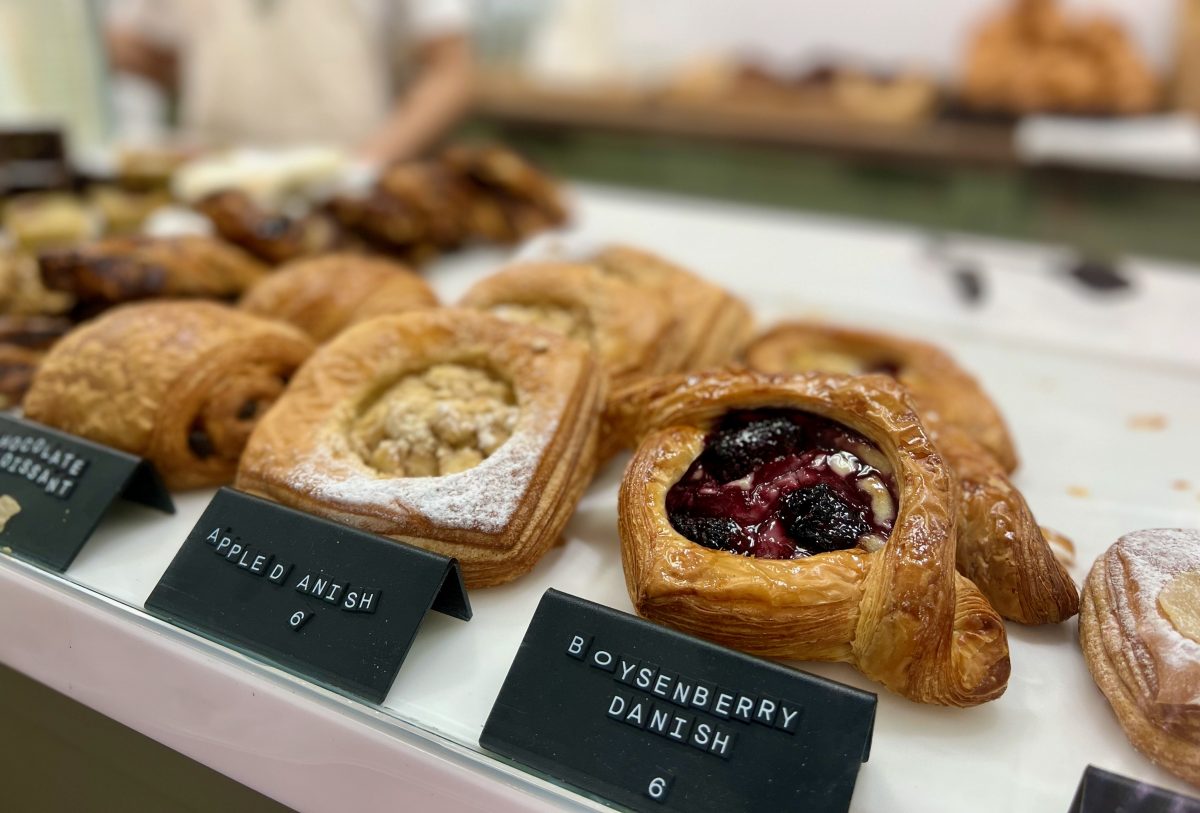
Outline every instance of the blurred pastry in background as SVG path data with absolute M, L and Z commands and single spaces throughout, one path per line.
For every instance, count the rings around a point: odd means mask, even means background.
M 750 58 L 716 57 L 709 55 L 687 63 L 671 78 L 661 97 L 668 104 L 682 104 L 690 107 L 712 105 L 743 112 L 791 113 L 812 118 L 843 118 L 887 124 L 906 124 L 927 120 L 936 112 L 940 94 L 937 84 L 929 74 L 919 69 L 907 68 L 897 71 L 868 70 L 849 62 L 815 64 L 796 76 Z
M 43 284 L 36 257 L 21 250 L 0 251 L 0 313 L 18 315 L 34 315 L 39 314 L 54 315 L 67 313 L 75 303 L 74 297 L 66 292 L 50 290 Z
M 32 193 L 11 198 L 3 207 L 3 229 L 16 246 L 31 251 L 73 244 L 99 235 L 100 223 L 94 214 L 79 197 L 66 192 Z
M 152 213 L 162 207 L 169 205 L 171 201 L 169 193 L 164 189 L 152 189 L 143 191 L 126 188 L 117 184 L 98 184 L 88 189 L 87 200 L 102 222 L 104 235 L 125 235 L 137 233 Z
M 57 340 L 71 330 L 73 323 L 68 319 L 58 316 L 20 315 L 1 315 L 0 320 L 0 408 L 8 408 L 19 405 L 29 387 L 45 353 Z
M 318 212 L 310 212 L 299 217 L 272 212 L 261 206 L 246 192 L 235 188 L 211 194 L 199 201 L 194 208 L 210 219 L 217 234 L 225 240 L 249 252 L 259 259 L 273 265 L 303 257 L 331 251 L 344 241 L 341 231 L 331 218 Z
M 117 157 L 116 175 L 119 184 L 124 188 L 132 190 L 169 190 L 175 172 L 191 159 L 194 153 L 187 148 L 165 145 L 161 146 L 128 147 L 120 151 Z
M 239 304 L 243 310 L 262 316 L 285 321 L 301 329 L 317 342 L 324 342 L 351 325 L 376 316 L 438 306 L 437 297 L 425 281 L 403 265 L 384 258 L 352 253 L 338 253 L 294 261 L 263 279 L 248 291 Z
M 459 146 L 447 149 L 435 160 L 400 164 L 385 170 L 372 188 L 362 195 L 339 195 L 330 203 L 330 210 L 341 225 L 377 248 L 418 266 L 445 250 L 470 242 L 513 243 L 566 222 L 568 212 L 556 182 L 509 149 L 494 146 L 476 147 Z
M 930 77 L 918 71 L 909 71 L 888 75 L 856 70 L 841 70 L 834 76 L 832 86 L 833 99 L 837 107 L 856 119 L 887 124 L 906 123 L 931 117 L 938 103 L 938 89 Z
M 42 278 L 47 288 L 71 294 L 76 300 L 76 316 L 89 316 L 118 303 L 155 297 L 235 299 L 267 273 L 266 267 L 240 249 L 213 238 L 194 236 L 160 238 L 140 237 L 107 238 L 74 248 L 41 253 L 39 260 Z
M 1160 82 L 1121 26 L 1108 17 L 1070 18 L 1062 12 L 1056 0 L 1015 0 L 1005 12 L 983 24 L 968 47 L 961 92 L 966 105 L 983 111 L 1022 114 L 1038 112 L 1130 115 L 1154 110 L 1160 98 Z

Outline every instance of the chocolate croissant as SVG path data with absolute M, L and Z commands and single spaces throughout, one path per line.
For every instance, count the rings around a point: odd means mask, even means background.
M 169 238 L 135 237 L 111 238 L 60 251 L 45 252 L 39 258 L 42 278 L 47 287 L 72 294 L 78 302 L 77 310 L 80 315 L 92 315 L 115 304 L 149 298 L 191 298 L 234 299 L 266 274 L 267 268 L 236 247 L 212 238 L 196 236 Z
M 954 476 L 927 435 L 901 386 L 884 376 L 774 376 L 754 373 L 710 372 L 651 381 L 640 399 L 642 440 L 623 478 L 619 496 L 619 528 L 627 586 L 634 606 L 645 617 L 753 654 L 786 659 L 844 661 L 896 692 L 918 702 L 968 707 L 997 698 L 1004 690 L 1011 670 L 1003 621 L 973 583 L 955 572 L 957 495 Z
M 119 307 L 77 328 L 54 346 L 38 370 L 23 404 L 28 418 L 144 457 L 154 463 L 170 488 L 181 489 L 230 483 L 248 436 L 259 419 L 283 391 L 291 375 L 312 351 L 312 342 L 296 329 L 213 303 L 200 302 L 152 302 Z
M 345 253 L 325 255 L 289 263 L 255 285 L 241 300 L 240 307 L 247 312 L 288 322 L 298 327 L 318 342 L 324 342 L 351 325 L 375 316 L 437 306 L 437 297 L 425 281 L 402 265 L 386 259 L 366 255 Z

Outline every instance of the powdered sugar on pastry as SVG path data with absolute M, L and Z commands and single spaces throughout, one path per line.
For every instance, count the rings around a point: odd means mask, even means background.
M 1124 634 L 1140 640 L 1144 648 L 1135 649 L 1139 656 L 1148 656 L 1153 663 L 1141 663 L 1145 678 L 1157 681 L 1156 702 L 1168 705 L 1200 703 L 1200 644 L 1177 629 L 1161 608 L 1159 601 L 1164 589 L 1179 575 L 1200 570 L 1200 532 L 1175 529 L 1155 529 L 1135 532 L 1124 536 L 1117 544 L 1115 561 L 1120 563 L 1109 572 L 1110 588 L 1120 580 L 1126 585 L 1125 589 L 1113 592 L 1113 607 Z

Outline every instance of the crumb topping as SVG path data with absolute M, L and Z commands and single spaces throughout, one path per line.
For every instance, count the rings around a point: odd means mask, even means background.
M 511 384 L 484 369 L 456 364 L 440 364 L 404 377 L 370 399 L 360 409 L 349 434 L 352 446 L 365 463 L 383 475 L 394 477 L 427 477 L 454 474 L 477 466 L 504 444 L 513 433 L 519 410 Z

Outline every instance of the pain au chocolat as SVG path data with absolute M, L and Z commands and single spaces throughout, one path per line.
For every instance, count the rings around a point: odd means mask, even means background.
M 746 363 L 754 369 L 777 373 L 820 371 L 852 374 L 882 373 L 894 378 L 908 390 L 932 439 L 958 478 L 961 490 L 957 559 L 958 569 L 975 583 L 1003 617 L 1027 624 L 1058 623 L 1078 612 L 1078 589 L 1050 547 L 1053 536 L 1039 527 L 1025 499 L 1008 477 L 1018 458 L 1000 413 L 976 381 L 942 350 L 925 343 L 888 335 L 800 321 L 775 327 L 751 343 L 745 354 Z
M 252 435 L 238 473 L 237 488 L 310 512 L 459 559 L 468 586 L 498 585 L 524 574 L 556 542 L 593 473 L 604 380 L 587 348 L 541 329 L 510 323 L 475 310 L 433 309 L 375 318 L 352 327 L 319 349 Z
M 209 302 L 163 301 L 131 304 L 114 309 L 70 332 L 49 351 L 38 369 L 23 403 L 26 416 L 33 420 L 145 457 L 155 464 L 170 489 L 183 489 L 230 483 L 250 431 L 284 389 L 291 375 L 313 350 L 311 341 L 292 327 Z
M 649 382 L 638 395 L 642 439 L 624 476 L 619 495 L 619 527 L 627 585 L 636 610 L 645 617 L 756 655 L 788 659 L 846 661 L 897 693 L 919 702 L 969 707 L 996 698 L 1004 691 L 1011 667 L 1003 621 L 971 581 L 954 571 L 958 492 L 953 475 L 935 449 L 902 388 L 886 376 L 776 376 L 746 372 L 712 372 Z

